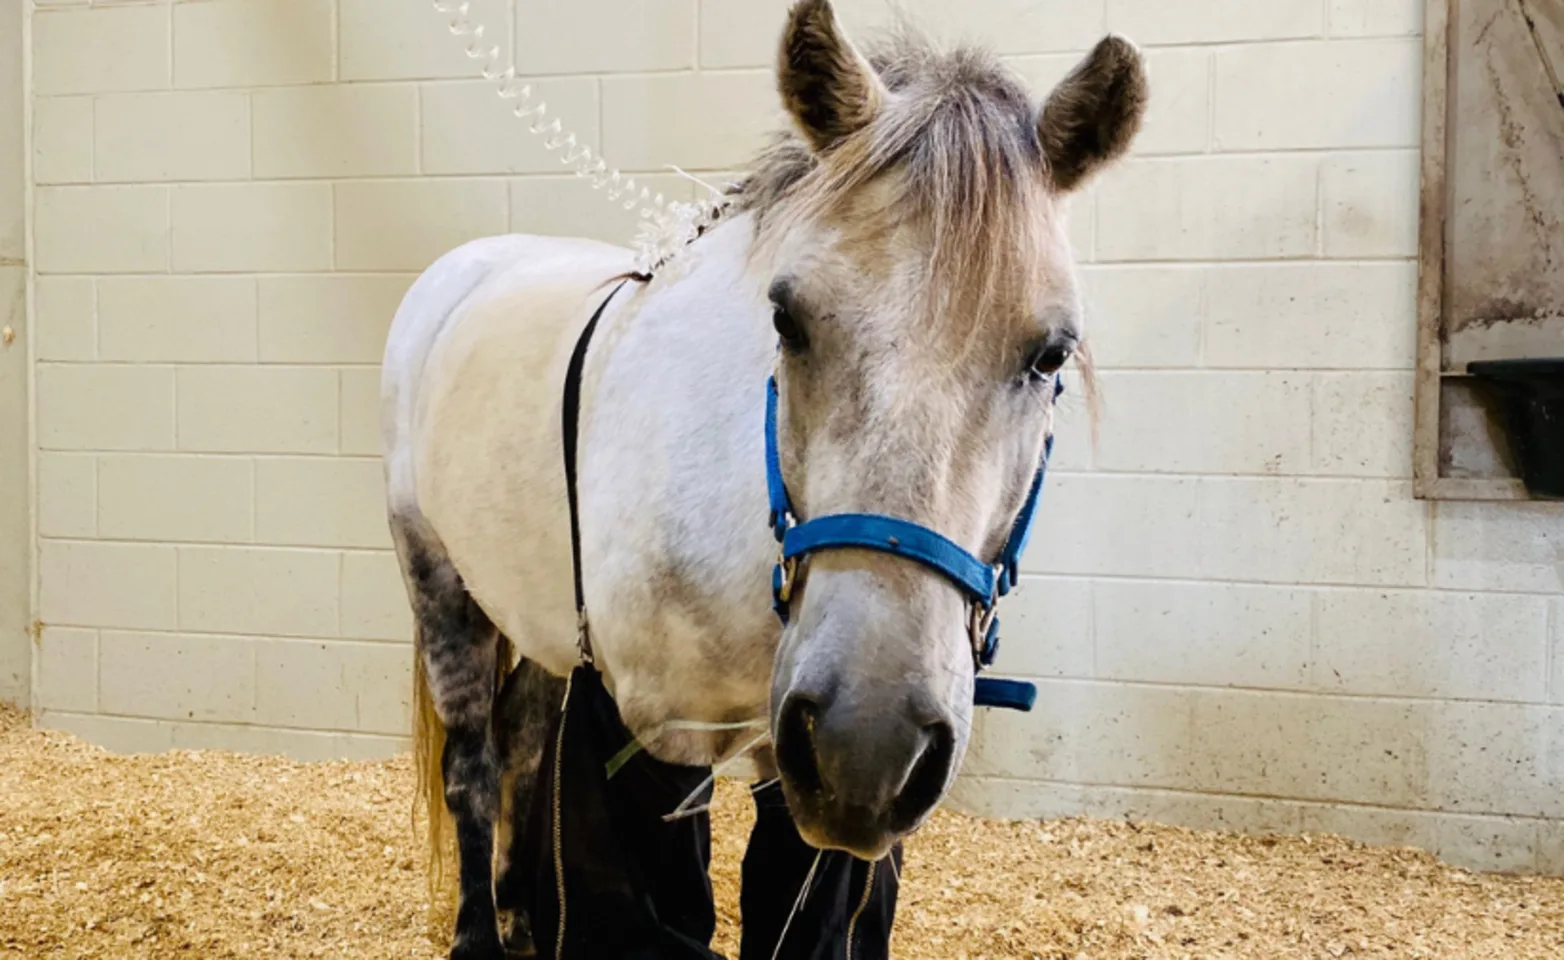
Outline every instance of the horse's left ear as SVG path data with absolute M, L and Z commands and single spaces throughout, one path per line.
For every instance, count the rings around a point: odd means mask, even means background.
M 869 62 L 853 45 L 841 29 L 829 0 L 800 0 L 791 8 L 779 50 L 778 83 L 784 105 L 813 149 L 823 151 L 870 124 L 885 100 L 885 86 Z
M 1091 175 L 1126 153 L 1141 124 L 1149 94 L 1143 58 L 1137 48 L 1127 40 L 1113 35 L 1104 38 L 1050 94 L 1039 115 L 1038 132 L 1054 186 L 1063 193 L 1075 190 Z

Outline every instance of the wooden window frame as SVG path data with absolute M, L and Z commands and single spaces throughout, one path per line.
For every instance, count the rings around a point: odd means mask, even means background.
M 1444 371 L 1444 343 L 1448 185 L 1451 60 L 1450 25 L 1452 6 L 1461 0 L 1425 0 L 1422 88 L 1423 101 L 1418 239 L 1417 332 L 1415 380 L 1414 495 L 1420 499 L 1486 501 L 1535 501 L 1520 477 L 1454 477 L 1441 475 L 1441 409 L 1446 381 L 1471 379 L 1465 371 Z

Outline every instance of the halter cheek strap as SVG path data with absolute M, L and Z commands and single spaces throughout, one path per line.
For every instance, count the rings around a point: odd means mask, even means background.
M 781 470 L 778 443 L 778 391 L 774 376 L 767 383 L 765 443 L 770 526 L 781 548 L 773 574 L 773 608 L 784 624 L 788 622 L 793 589 L 801 562 L 811 553 L 829 549 L 850 548 L 873 550 L 912 560 L 942 575 L 966 595 L 969 605 L 969 628 L 977 671 L 992 664 L 998 650 L 997 601 L 1013 589 L 1019 579 L 1019 561 L 1029 539 L 1053 443 L 1052 434 L 1046 438 L 1044 452 L 1027 495 L 996 561 L 990 565 L 934 530 L 907 520 L 879 514 L 848 513 L 828 515 L 797 523 Z M 977 705 L 1029 710 L 1035 701 L 1035 685 L 1026 682 L 978 678 L 975 701 Z M 1055 378 L 1055 398 L 1063 389 L 1062 380 Z

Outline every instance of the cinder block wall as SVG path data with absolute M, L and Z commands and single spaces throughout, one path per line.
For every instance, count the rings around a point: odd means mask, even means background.
M 1147 48 L 1153 79 L 1153 112 L 1135 158 L 1075 205 L 1074 236 L 1085 271 L 1108 404 L 1095 450 L 1076 416 L 1065 430 L 1022 593 L 1008 610 L 1005 670 L 1042 679 L 1036 713 L 985 717 L 957 801 L 973 810 L 1020 815 L 1091 812 L 1242 829 L 1327 830 L 1430 847 L 1461 863 L 1564 871 L 1564 615 L 1564 512 L 1559 507 L 1415 502 L 1410 483 L 1421 0 L 914 0 L 905 6 L 937 32 L 991 42 L 1042 91 L 1107 29 L 1123 32 Z M 317 757 L 387 753 L 405 732 L 409 623 L 385 532 L 376 449 L 376 364 L 391 311 L 415 272 L 461 239 L 515 229 L 629 239 L 633 225 L 522 133 L 424 0 L 34 0 L 32 77 L 40 612 L 44 628 L 34 687 L 43 720 L 124 750 L 216 745 Z M 677 192 L 687 189 L 664 165 L 709 172 L 735 168 L 778 115 L 768 70 L 784 0 L 528 0 L 477 0 L 474 13 L 515 50 L 555 112 L 617 164 Z M 882 0 L 840 0 L 851 24 L 885 20 Z
M 27 286 L 25 212 L 26 208 L 24 58 L 24 18 L 21 4 L 0 4 L 0 702 L 25 704 L 29 701 L 31 652 L 30 567 L 31 548 L 29 488 Z

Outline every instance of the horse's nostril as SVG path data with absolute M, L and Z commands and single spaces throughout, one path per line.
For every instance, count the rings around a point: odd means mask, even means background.
M 790 778 L 795 791 L 813 794 L 821 792 L 823 785 L 819 769 L 815 741 L 815 733 L 820 713 L 819 705 L 809 696 L 794 692 L 787 695 L 779 715 L 775 746 L 775 752 L 780 771 Z
M 954 730 L 948 722 L 938 721 L 924 725 L 923 731 L 927 739 L 925 747 L 914 763 L 892 812 L 892 827 L 898 830 L 910 829 L 940 800 L 951 773 L 955 751 Z

